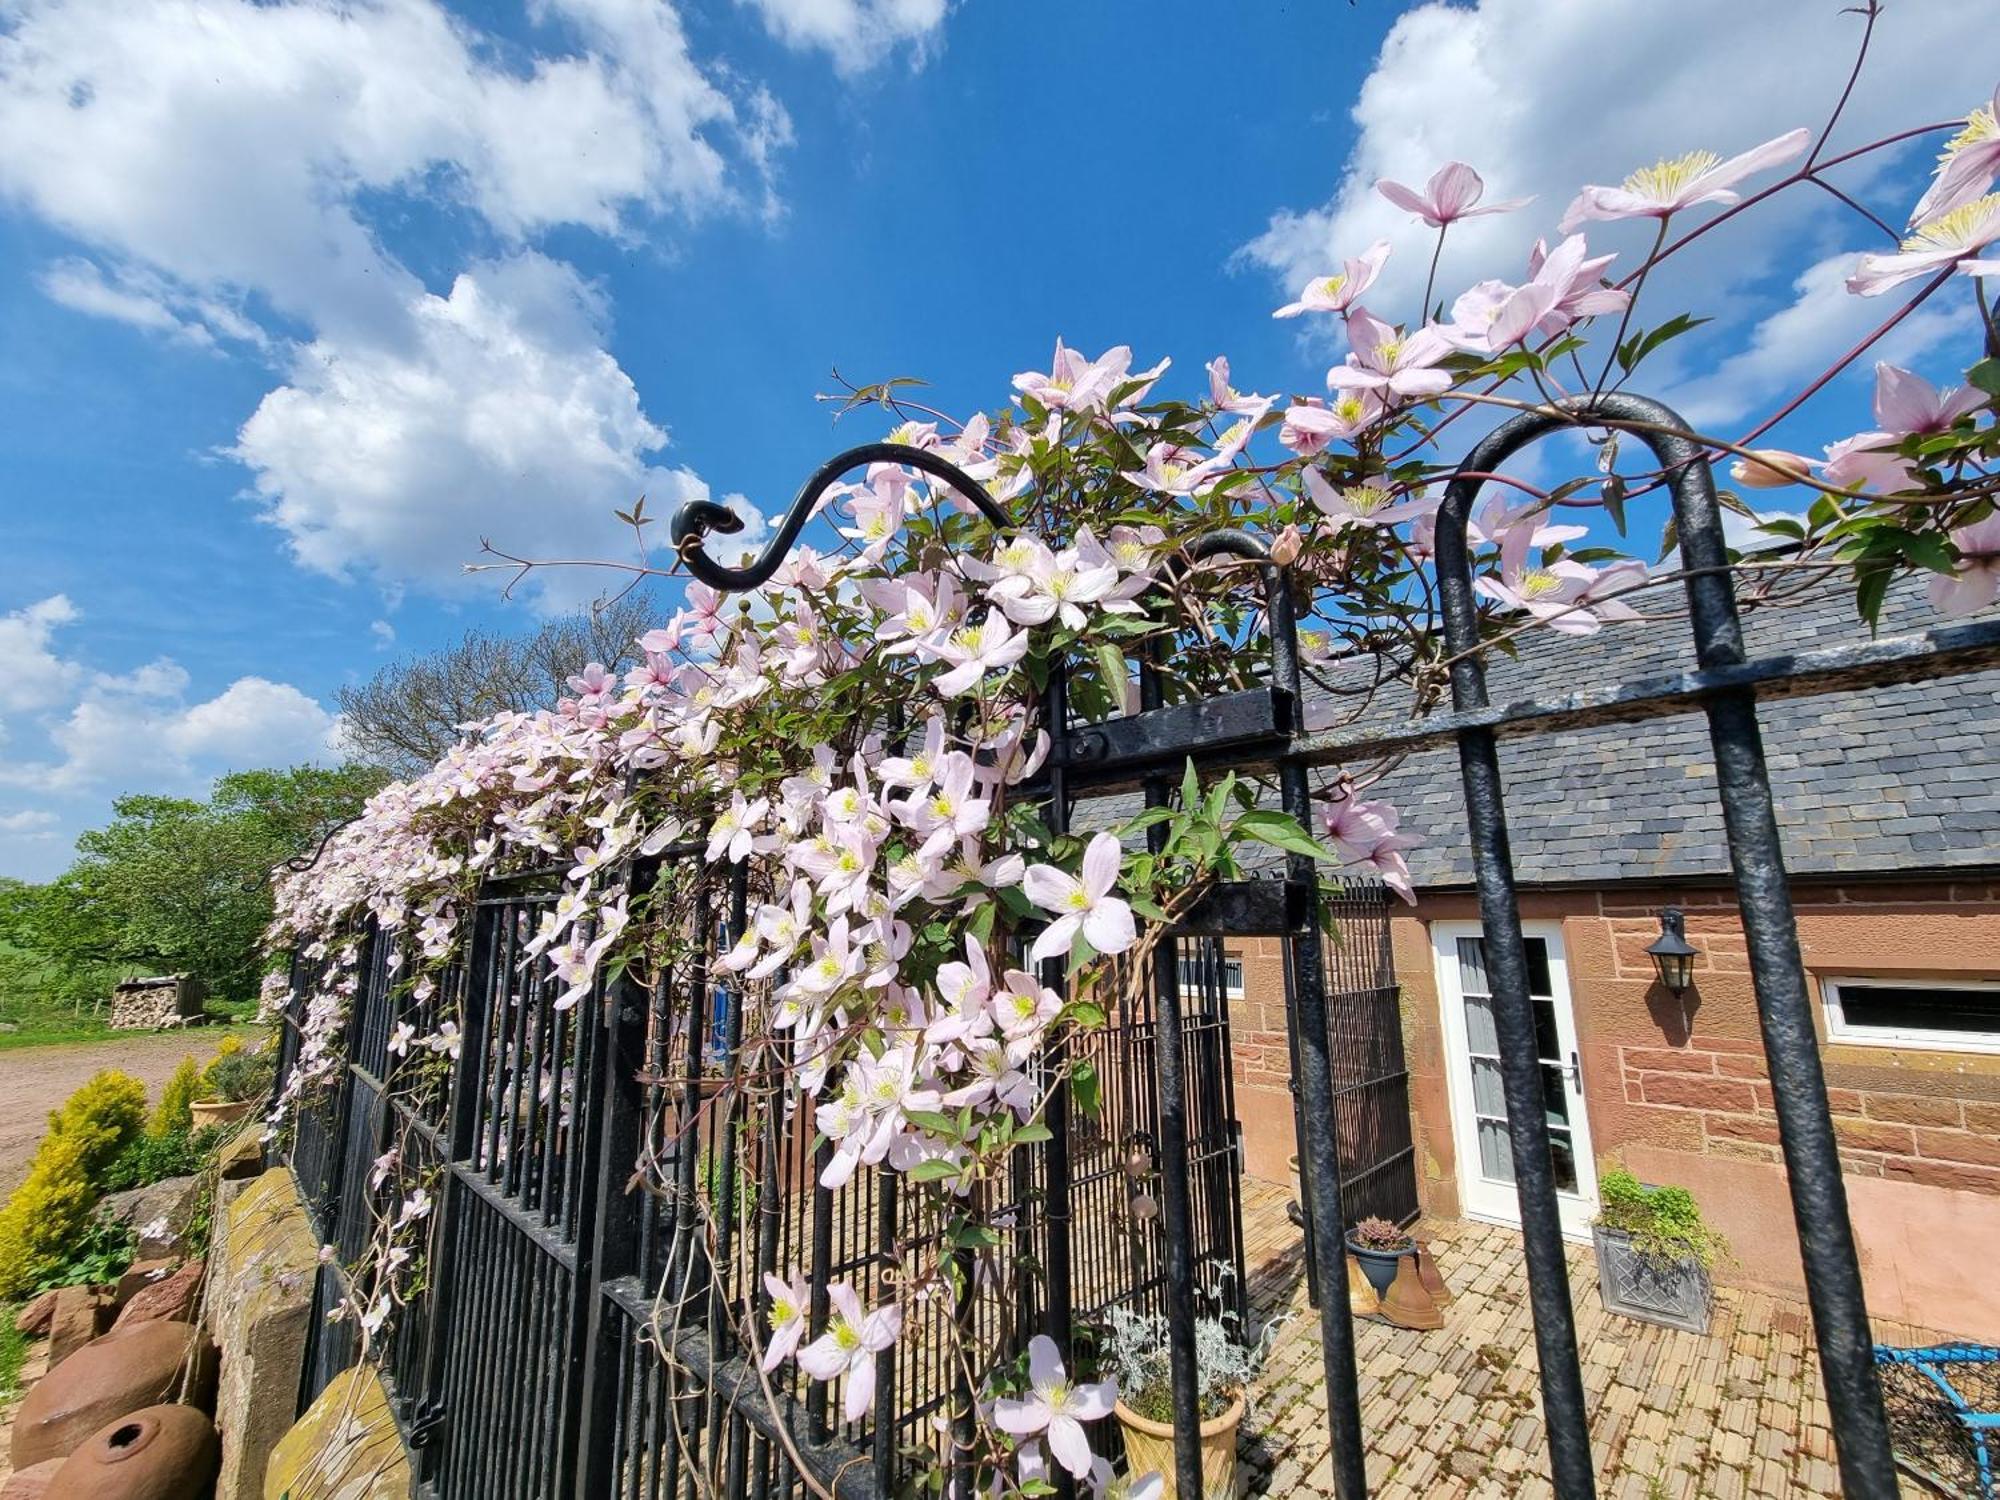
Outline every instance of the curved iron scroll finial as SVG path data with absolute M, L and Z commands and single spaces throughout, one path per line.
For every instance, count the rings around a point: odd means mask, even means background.
M 775 574 L 825 494 L 846 472 L 867 463 L 891 463 L 909 466 L 946 483 L 969 500 L 996 531 L 1012 530 L 1014 521 L 983 487 L 956 465 L 928 451 L 898 442 L 876 442 L 849 449 L 826 461 L 802 486 L 776 531 L 755 559 L 740 568 L 718 563 L 703 548 L 709 534 L 732 534 L 742 529 L 743 520 L 723 504 L 710 500 L 687 501 L 674 513 L 669 532 L 677 555 L 695 579 L 724 592 L 739 592 L 759 586 Z

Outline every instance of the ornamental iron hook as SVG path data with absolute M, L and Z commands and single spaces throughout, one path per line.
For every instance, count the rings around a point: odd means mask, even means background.
M 677 556 L 696 580 L 724 592 L 740 592 L 760 586 L 777 571 L 826 494 L 845 473 L 864 464 L 889 463 L 909 466 L 947 484 L 969 501 L 996 532 L 1012 531 L 1016 523 L 980 483 L 955 464 L 931 452 L 902 443 L 876 442 L 851 448 L 824 462 L 801 487 L 776 531 L 755 559 L 735 568 L 718 562 L 705 551 L 705 539 L 712 534 L 733 534 L 743 530 L 744 520 L 727 506 L 709 499 L 686 501 L 671 518 L 670 535 Z

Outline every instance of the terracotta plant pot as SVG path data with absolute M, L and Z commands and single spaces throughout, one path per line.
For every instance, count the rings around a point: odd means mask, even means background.
M 198 1500 L 210 1494 L 221 1459 L 216 1431 L 203 1413 L 185 1405 L 159 1405 L 133 1412 L 105 1424 L 68 1458 L 47 1487 L 46 1500 Z
M 1238 1430 L 1246 1409 L 1245 1398 L 1240 1392 L 1221 1415 L 1203 1422 L 1200 1429 L 1202 1488 L 1200 1500 L 1236 1500 Z M 1174 1481 L 1175 1465 L 1174 1426 L 1142 1417 L 1120 1400 L 1114 1410 L 1124 1434 L 1128 1474 L 1139 1477 L 1154 1471 L 1164 1476 L 1166 1496 L 1178 1496 Z M 1181 1495 L 1177 1500 L 1196 1500 Z
M 214 1125 L 233 1123 L 244 1119 L 256 1109 L 259 1101 L 255 1100 L 232 1101 L 200 1101 L 191 1103 L 189 1107 L 194 1126 L 199 1129 Z
M 79 1349 L 36 1384 L 16 1409 L 11 1440 L 11 1463 L 21 1469 L 51 1457 L 67 1457 L 108 1423 L 125 1414 L 168 1400 L 192 1359 L 203 1384 L 208 1366 L 205 1339 L 186 1323 L 150 1322 L 112 1331 Z

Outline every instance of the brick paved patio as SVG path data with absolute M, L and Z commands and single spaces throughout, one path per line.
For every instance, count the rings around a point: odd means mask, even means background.
M 1598 1299 L 1594 1259 L 1588 1245 L 1570 1245 L 1569 1263 L 1601 1495 L 1609 1500 L 1837 1496 L 1838 1479 L 1804 1304 L 1735 1289 L 1720 1289 L 1712 1332 L 1704 1338 L 1605 1314 Z M 1455 1297 L 1441 1330 L 1422 1333 L 1364 1321 L 1357 1330 L 1370 1494 L 1381 1497 L 1550 1496 L 1525 1271 L 1517 1232 L 1473 1223 L 1447 1223 L 1424 1229 Z M 1301 1232 L 1285 1218 L 1288 1189 L 1246 1181 L 1244 1203 L 1250 1284 L 1258 1318 L 1289 1313 L 1261 1380 L 1242 1442 L 1251 1495 L 1332 1496 L 1318 1321 L 1306 1300 Z M 1936 1334 L 1878 1321 L 1877 1337 L 1896 1343 L 1934 1343 Z

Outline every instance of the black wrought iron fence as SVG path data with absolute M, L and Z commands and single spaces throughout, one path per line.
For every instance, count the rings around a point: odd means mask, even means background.
M 880 1500 L 906 1475 L 912 1440 L 969 1411 L 973 1373 L 951 1358 L 959 1336 L 1046 1333 L 1067 1347 L 1086 1318 L 1114 1300 L 1153 1302 L 1169 1319 L 1180 1491 L 1199 1491 L 1193 1351 L 1197 1310 L 1220 1289 L 1210 1268 L 1242 1258 L 1227 1012 L 1214 939 L 1265 934 L 1282 939 L 1311 1277 L 1319 1288 L 1343 1284 L 1342 1227 L 1361 1211 L 1408 1219 L 1406 1082 L 1381 907 L 1325 908 L 1312 858 L 1293 853 L 1279 878 L 1218 886 L 1188 913 L 1106 1030 L 1076 1043 L 1101 1077 L 1102 1111 L 1075 1112 L 1064 1089 L 1049 1096 L 1047 1144 L 1020 1149 L 1007 1190 L 1018 1248 L 1001 1279 L 918 1304 L 860 1419 L 836 1420 L 841 1388 L 759 1371 L 739 1332 L 760 1327 L 766 1273 L 805 1278 L 817 1334 L 836 1281 L 883 1301 L 918 1222 L 894 1174 L 866 1168 L 837 1189 L 821 1181 L 830 1148 L 785 1102 L 772 1053 L 749 1034 L 740 993 L 711 974 L 710 957 L 744 930 L 747 876 L 739 869 L 722 912 L 694 881 L 691 956 L 641 989 L 625 975 L 565 1011 L 546 959 L 527 952 L 537 913 L 556 897 L 554 872 L 490 882 L 479 895 L 457 1009 L 464 1031 L 440 1122 L 383 1107 L 394 967 L 371 936 L 339 1085 L 298 1118 L 290 1153 L 324 1237 L 344 1245 L 373 1210 L 372 1165 L 391 1133 L 419 1140 L 445 1174 L 429 1244 L 427 1319 L 391 1330 L 389 1373 L 430 1496 L 790 1496 L 802 1488 Z M 1896 1493 L 1860 1282 L 1755 720 L 1758 693 L 1825 693 L 2000 663 L 2000 627 L 1975 623 L 1908 641 L 1745 661 L 1709 469 L 1664 407 L 1616 395 L 1506 424 L 1467 459 L 1467 476 L 1492 472 L 1515 448 L 1575 419 L 1630 427 L 1656 450 L 1673 491 L 1699 669 L 1669 680 L 1582 691 L 1558 703 L 1490 706 L 1479 667 L 1465 529 L 1478 478 L 1451 485 L 1436 530 L 1455 712 L 1408 728 L 1302 733 L 1292 584 L 1255 536 L 1217 532 L 1193 550 L 1252 568 L 1261 581 L 1269 669 L 1241 692 L 1169 705 L 1154 663 L 1140 663 L 1140 712 L 1097 724 L 1074 722 L 1058 666 L 1045 699 L 1050 751 L 1031 795 L 1060 834 L 1089 798 L 1124 793 L 1164 807 L 1183 764 L 1272 775 L 1287 813 L 1309 821 L 1311 768 L 1455 739 L 1461 754 L 1527 1257 L 1552 1479 L 1565 1500 L 1595 1492 L 1495 745 L 1497 735 L 1707 711 L 1827 1393 L 1847 1493 L 1884 1500 Z M 741 569 L 716 566 L 699 549 L 720 508 L 691 506 L 675 522 L 675 541 L 692 572 L 717 588 L 748 588 L 770 576 L 828 485 L 867 462 L 907 463 L 983 502 L 979 486 L 932 454 L 881 443 L 842 454 L 813 477 L 761 558 Z M 1359 1383 L 1347 1297 L 1318 1298 L 1333 1477 L 1343 1500 L 1366 1495 Z M 690 847 L 629 870 L 636 891 L 673 878 Z

